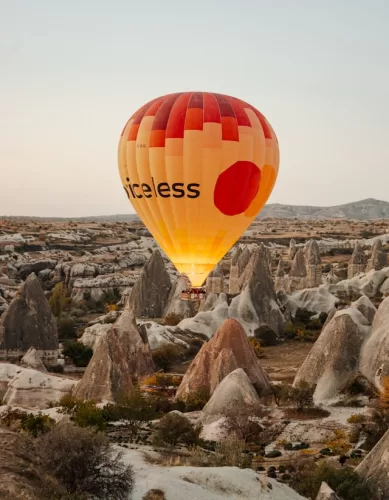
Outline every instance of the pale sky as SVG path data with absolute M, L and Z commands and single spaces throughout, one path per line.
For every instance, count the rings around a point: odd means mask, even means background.
M 142 0 L 0 0 L 0 215 L 76 216 L 133 212 L 120 182 L 117 165 L 117 145 L 122 128 L 130 115 L 147 101 L 167 93 L 192 90 L 224 93 L 246 100 L 265 114 L 278 135 L 281 157 L 279 178 L 269 202 L 320 205 L 334 205 L 371 197 L 389 201 L 389 0 L 192 0 Z

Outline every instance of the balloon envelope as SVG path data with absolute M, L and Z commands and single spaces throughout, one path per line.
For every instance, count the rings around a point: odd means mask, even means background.
M 188 274 L 193 286 L 200 286 L 217 263 L 229 250 L 255 218 L 269 197 L 277 178 L 279 163 L 279 151 L 277 138 L 271 126 L 264 116 L 251 105 L 236 98 L 224 95 L 204 92 L 182 92 L 168 95 L 154 99 L 134 113 L 125 126 L 119 142 L 118 155 L 120 177 L 128 198 L 145 225 L 180 272 Z

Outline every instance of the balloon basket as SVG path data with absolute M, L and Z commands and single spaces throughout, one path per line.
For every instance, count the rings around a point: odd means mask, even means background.
M 206 291 L 205 288 L 201 287 L 191 287 L 193 288 L 188 288 L 182 291 L 180 296 L 181 300 L 188 301 L 200 301 L 205 298 Z

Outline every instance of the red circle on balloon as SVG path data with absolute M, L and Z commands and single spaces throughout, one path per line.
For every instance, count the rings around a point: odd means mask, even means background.
M 230 216 L 238 215 L 244 213 L 248 208 L 254 199 L 259 189 L 261 177 L 261 171 L 253 162 L 247 161 L 238 161 L 219 175 L 214 190 L 214 203 L 218 210 L 224 214 Z

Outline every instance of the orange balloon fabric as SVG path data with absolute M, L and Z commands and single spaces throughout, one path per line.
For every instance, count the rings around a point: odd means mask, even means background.
M 132 115 L 124 128 L 119 142 L 118 157 L 120 177 L 128 198 L 143 222 L 179 271 L 188 275 L 194 286 L 201 286 L 212 269 L 240 237 L 257 215 L 269 197 L 277 177 L 279 165 L 279 150 L 277 138 L 270 124 L 258 110 L 249 104 L 236 98 L 215 93 L 197 92 L 182 92 L 168 95 L 152 100 Z

